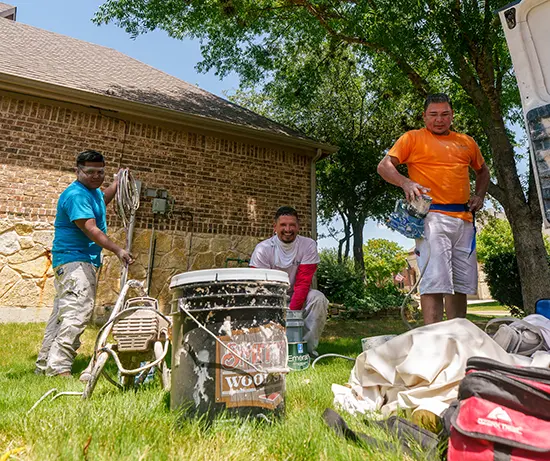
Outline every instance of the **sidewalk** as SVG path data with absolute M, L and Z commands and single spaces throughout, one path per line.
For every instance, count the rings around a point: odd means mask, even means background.
M 482 311 L 477 311 L 473 308 L 472 310 L 468 309 L 467 313 L 481 316 L 498 317 L 502 317 L 511 316 L 511 315 L 508 311 L 502 310 L 490 311 L 486 310 Z
M 483 300 L 477 299 L 468 299 L 467 302 L 468 306 L 473 305 L 480 304 L 484 304 L 496 302 L 495 300 L 491 299 L 481 299 Z

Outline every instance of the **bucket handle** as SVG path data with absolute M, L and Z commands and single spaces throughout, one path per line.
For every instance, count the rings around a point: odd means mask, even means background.
M 270 370 L 265 370 L 257 367 L 249 361 L 233 350 L 228 347 L 228 346 L 209 330 L 194 316 L 190 312 L 185 306 L 184 299 L 180 298 L 178 301 L 178 308 L 182 311 L 198 325 L 202 329 L 208 334 L 214 338 L 220 345 L 229 351 L 233 355 L 241 360 L 252 368 L 259 373 L 266 373 L 270 374 L 281 373 L 287 373 L 291 370 L 287 367 L 283 368 L 278 368 Z

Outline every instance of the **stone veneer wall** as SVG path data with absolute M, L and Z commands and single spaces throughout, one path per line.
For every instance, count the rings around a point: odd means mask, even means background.
M 0 306 L 14 308 L 37 308 L 52 307 L 54 293 L 54 276 L 51 265 L 51 250 L 54 232 L 52 226 L 47 223 L 2 219 L 0 223 Z M 229 258 L 248 259 L 260 239 L 256 237 L 202 234 L 195 234 L 179 231 L 157 231 L 150 295 L 157 298 L 164 312 L 168 312 L 171 298 L 169 284 L 172 277 L 182 272 L 208 268 L 235 267 L 236 262 L 226 260 Z M 108 251 L 104 251 L 104 263 L 99 275 L 99 282 L 96 300 L 96 317 L 102 318 L 108 309 L 113 306 L 118 296 L 121 266 L 117 257 Z M 132 252 L 137 260 L 130 268 L 128 277 L 146 282 L 151 231 L 147 229 L 139 229 L 135 231 Z M 110 233 L 113 240 L 121 244 L 125 241 L 125 232 L 123 228 Z
M 107 184 L 119 167 L 129 167 L 145 188 L 166 189 L 175 204 L 170 216 L 153 219 L 151 200 L 143 198 L 137 214 L 133 251 L 139 259 L 129 272 L 131 277 L 145 280 L 151 228 L 157 229 L 157 243 L 151 295 L 159 297 L 164 307 L 169 298 L 168 287 L 170 276 L 189 269 L 203 269 L 223 266 L 227 257 L 248 257 L 257 242 L 271 235 L 272 212 L 284 203 L 293 206 L 302 214 L 302 234 L 310 235 L 311 225 L 310 170 L 312 152 L 204 133 L 179 126 L 170 126 L 108 116 L 95 109 L 18 96 L 0 91 L 0 322 L 2 309 L 51 307 L 53 303 L 53 274 L 50 254 L 57 197 L 74 179 L 74 161 L 76 153 L 88 148 L 100 150 L 107 158 Z M 120 266 L 115 256 L 106 251 L 98 292 L 98 307 L 114 304 L 118 290 Z M 121 243 L 125 238 L 120 220 L 109 205 L 108 219 L 109 235 Z

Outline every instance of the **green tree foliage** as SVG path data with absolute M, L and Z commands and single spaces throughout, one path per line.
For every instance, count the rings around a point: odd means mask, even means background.
M 512 315 L 522 316 L 525 315 L 523 301 L 521 294 L 521 283 L 518 270 L 517 259 L 514 253 L 506 250 L 500 253 L 493 253 L 487 256 L 483 264 L 483 268 L 485 276 L 492 298 L 496 300 L 503 305 L 508 307 Z
M 408 90 L 398 97 L 401 102 L 409 102 L 409 115 L 420 112 L 421 99 L 430 92 L 445 90 L 453 96 L 457 114 L 455 126 L 475 137 L 484 149 L 484 156 L 493 164 L 495 176 L 489 191 L 503 207 L 512 227 L 525 303 L 530 307 L 538 298 L 550 297 L 550 270 L 545 267 L 545 253 L 541 230 L 541 215 L 534 186 L 534 177 L 530 173 L 528 191 L 524 192 L 517 170 L 513 139 L 505 123 L 521 120 L 519 97 L 501 25 L 494 11 L 506 5 L 509 0 L 462 1 L 436 0 L 376 0 L 372 1 L 334 0 L 107 0 L 96 17 L 97 23 L 114 21 L 134 36 L 158 28 L 166 30 L 170 36 L 198 38 L 202 45 L 203 60 L 197 67 L 203 71 L 214 69 L 220 78 L 235 70 L 240 76 L 244 87 L 259 85 L 265 89 L 278 81 L 280 90 L 302 101 L 314 99 L 321 90 L 319 83 L 339 52 L 343 50 L 356 57 L 351 63 L 376 72 L 392 88 L 405 89 L 403 82 L 406 78 Z M 295 72 L 297 62 L 302 71 Z
M 372 283 L 378 286 L 385 285 L 389 283 L 393 283 L 393 277 L 407 267 L 407 262 L 406 260 L 407 254 L 403 248 L 395 242 L 384 239 L 369 239 L 364 246 L 365 271 L 366 275 L 367 283 Z
M 483 263 L 489 258 L 495 255 L 506 253 L 515 254 L 514 240 L 510 224 L 507 220 L 489 215 L 483 218 L 485 222 L 482 227 L 477 237 L 477 245 L 476 249 L 479 262 Z M 546 253 L 550 255 L 550 240 L 545 234 L 543 237 Z
M 511 254 L 515 253 L 512 231 L 508 221 L 504 219 L 500 219 L 493 217 L 489 217 L 486 224 L 484 225 L 477 238 L 477 251 L 478 261 L 482 263 L 493 256 L 505 253 Z M 516 264 L 516 273 L 517 271 L 517 262 Z M 519 295 L 521 298 L 521 291 Z
M 353 235 L 353 257 L 358 270 L 363 272 L 363 228 L 367 219 L 380 220 L 387 216 L 393 207 L 395 199 L 401 192 L 384 181 L 376 172 L 376 166 L 397 137 L 410 122 L 406 113 L 398 117 L 394 114 L 403 112 L 399 98 L 382 98 L 388 91 L 381 77 L 356 61 L 361 58 L 344 49 L 336 50 L 327 49 L 325 55 L 307 56 L 307 63 L 315 62 L 315 67 L 324 67 L 326 71 L 318 76 L 317 90 L 304 99 L 299 89 L 303 86 L 304 62 L 294 61 L 294 68 L 288 67 L 284 80 L 274 79 L 261 90 L 239 91 L 232 100 L 260 113 L 324 141 L 339 146 L 338 152 L 318 162 L 317 172 L 318 209 L 321 220 L 328 225 L 335 216 L 343 222 L 344 236 L 340 241 L 338 257 L 342 261 L 342 248 Z M 293 81 L 294 91 L 289 88 L 288 79 Z M 325 65 L 328 59 L 330 55 L 330 66 Z

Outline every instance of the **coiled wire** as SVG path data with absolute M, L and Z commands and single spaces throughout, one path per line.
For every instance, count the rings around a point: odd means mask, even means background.
M 121 218 L 124 228 L 128 228 L 130 221 L 130 217 L 135 214 L 135 213 L 139 207 L 140 203 L 139 191 L 136 182 L 128 169 L 124 169 L 118 173 L 118 184 L 115 198 L 117 215 Z

